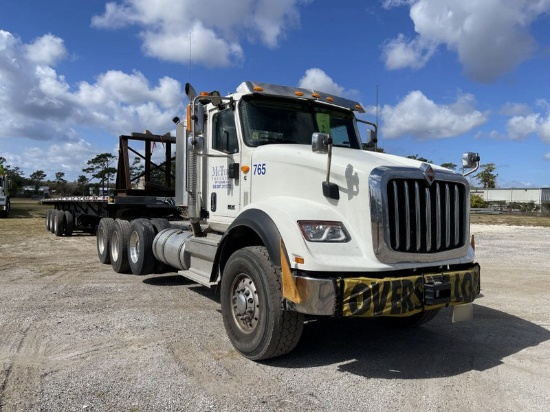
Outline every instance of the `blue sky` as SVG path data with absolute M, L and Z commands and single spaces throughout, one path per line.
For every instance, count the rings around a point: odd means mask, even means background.
M 438 164 L 449 162 L 460 164 L 462 151 L 478 151 L 483 163 L 495 163 L 498 187 L 550 187 L 550 30 L 550 0 L 328 0 L 124 0 L 108 2 L 96 0 L 0 0 L 0 153 L 9 165 L 21 167 L 26 176 L 43 169 L 51 180 L 59 170 L 73 181 L 95 154 L 117 151 L 118 135 L 147 130 L 160 134 L 174 130 L 171 117 L 182 114 L 185 103 L 184 84 L 191 81 L 196 90 L 231 92 L 243 81 L 249 80 L 314 88 L 360 101 L 369 111 L 363 118 L 375 122 L 376 91 L 378 87 L 380 144 L 387 152 L 404 156 L 417 154 Z

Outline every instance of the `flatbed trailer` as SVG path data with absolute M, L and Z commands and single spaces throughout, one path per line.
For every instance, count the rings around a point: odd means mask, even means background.
M 119 138 L 119 153 L 116 182 L 113 195 L 103 196 L 75 196 L 44 199 L 41 203 L 53 206 L 47 211 L 46 222 L 47 229 L 58 236 L 71 236 L 74 230 L 95 231 L 101 218 L 124 219 L 132 219 L 138 217 L 178 219 L 181 211 L 176 207 L 174 199 L 175 193 L 173 185 L 174 179 L 173 170 L 175 137 L 169 135 L 154 135 L 150 133 L 133 133 L 129 136 L 123 134 Z M 130 152 L 144 160 L 144 170 L 139 175 L 132 177 L 130 171 Z M 158 146 L 164 146 L 164 159 L 162 163 L 156 165 L 152 160 L 153 150 Z M 141 152 L 130 145 L 130 142 L 140 142 L 145 146 Z M 163 185 L 154 182 L 151 177 L 156 174 L 163 177 Z

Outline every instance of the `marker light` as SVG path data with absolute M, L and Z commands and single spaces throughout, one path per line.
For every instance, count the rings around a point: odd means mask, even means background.
M 328 96 L 326 97 L 326 101 L 331 102 L 335 101 L 334 100 L 332 97 Z
M 200 96 L 209 96 L 209 93 L 204 91 L 200 93 Z
M 255 91 L 263 91 L 263 88 L 259 86 L 254 86 L 253 89 Z
M 187 106 L 187 131 L 190 132 L 191 132 L 191 106 L 189 103 Z
M 297 255 L 294 259 L 295 263 L 300 264 L 304 264 L 305 262 L 304 258 L 303 257 L 299 257 Z
M 318 99 L 319 97 L 320 99 L 320 95 L 317 93 L 313 93 L 312 96 L 313 97 Z
M 347 242 L 352 239 L 342 223 L 334 221 L 298 221 L 298 224 L 305 239 L 311 242 Z
M 246 174 L 247 173 L 250 171 L 250 167 L 246 165 L 244 165 L 241 167 L 241 171 Z
M 304 93 L 300 91 L 295 91 L 294 93 L 295 95 L 300 97 L 304 95 Z

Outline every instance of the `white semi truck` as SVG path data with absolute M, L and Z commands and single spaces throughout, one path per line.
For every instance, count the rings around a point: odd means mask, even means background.
M 2 165 L 0 165 L 0 218 L 4 218 L 8 217 L 11 205 L 10 202 L 9 187 L 10 189 L 11 183 L 7 177 Z
M 469 232 L 469 184 L 463 176 L 434 165 L 369 150 L 376 142 L 376 125 L 356 119 L 355 112 L 365 112 L 359 103 L 314 90 L 244 81 L 233 94 L 221 97 L 218 92 L 196 94 L 190 85 L 185 86 L 190 102 L 186 119 L 176 119 L 175 205 L 181 213 L 180 220 L 153 219 L 135 214 L 129 219 L 105 217 L 98 223 L 97 246 L 100 262 L 111 263 L 116 272 L 130 271 L 141 275 L 170 270 L 220 292 L 221 310 L 227 334 L 236 350 L 249 359 L 262 360 L 289 353 L 300 340 L 305 317 L 379 317 L 401 326 L 419 325 L 432 319 L 442 307 L 453 306 L 456 321 L 472 317 L 472 303 L 480 291 L 480 274 Z M 364 145 L 359 133 L 359 123 L 367 123 L 369 142 Z M 475 156 L 465 156 L 467 167 L 474 167 Z

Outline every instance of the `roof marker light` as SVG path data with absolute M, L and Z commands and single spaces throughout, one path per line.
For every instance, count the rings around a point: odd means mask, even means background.
M 293 93 L 297 96 L 301 96 L 300 97 L 304 95 L 304 93 L 300 91 L 296 91 Z
M 355 104 L 355 109 L 359 111 L 363 111 L 364 110 L 361 105 L 357 104 L 356 106 Z
M 326 101 L 331 102 L 335 101 L 334 100 L 332 97 L 328 96 L 326 97 Z
M 318 93 L 314 92 L 312 95 L 312 97 L 317 98 L 317 99 L 321 97 L 320 96 Z
M 254 86 L 253 89 L 255 91 L 263 91 L 263 88 L 260 86 Z

